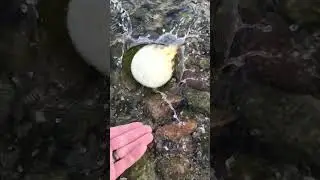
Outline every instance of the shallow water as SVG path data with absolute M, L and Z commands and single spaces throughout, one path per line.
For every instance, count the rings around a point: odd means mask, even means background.
M 192 135 L 187 135 L 181 138 L 179 142 L 173 142 L 166 140 L 155 138 L 155 148 L 152 150 L 154 157 L 146 160 L 146 163 L 152 161 L 156 162 L 158 170 L 156 174 L 159 179 L 177 178 L 192 179 L 209 179 L 209 152 L 208 148 L 209 142 L 209 122 L 208 113 L 203 113 L 191 108 L 190 104 L 182 109 L 178 109 L 173 105 L 169 95 L 173 93 L 184 98 L 188 101 L 188 97 L 184 95 L 191 90 L 204 88 L 198 92 L 208 92 L 210 75 L 209 68 L 210 61 L 209 52 L 210 48 L 209 23 L 210 25 L 209 1 L 203 1 L 173 0 L 169 1 L 125 0 L 120 1 L 116 0 L 111 0 L 111 53 L 112 57 L 111 66 L 110 84 L 111 100 L 111 124 L 116 125 L 130 122 L 138 120 L 143 122 L 152 126 L 156 132 L 159 127 L 182 121 L 181 127 L 187 119 L 184 114 L 192 114 L 192 118 L 196 121 L 197 127 Z M 176 69 L 176 73 L 170 82 L 163 88 L 147 93 L 143 87 L 134 87 L 130 88 L 120 76 L 122 67 L 122 58 L 125 51 L 134 46 L 146 43 L 175 44 L 184 44 L 180 50 Z M 164 103 L 172 111 L 165 121 L 153 117 L 147 109 L 146 101 L 160 94 Z M 177 154 L 183 154 L 179 158 L 185 159 L 192 164 L 194 173 L 180 172 L 176 172 L 177 167 L 188 169 L 188 163 L 180 163 L 176 159 Z M 210 102 L 209 96 L 204 101 Z M 164 174 L 174 174 L 168 177 Z M 168 164 L 172 164 L 172 170 L 171 168 Z

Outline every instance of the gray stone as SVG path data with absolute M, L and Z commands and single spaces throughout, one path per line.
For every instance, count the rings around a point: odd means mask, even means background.
M 193 108 L 195 108 L 195 109 L 205 113 L 210 113 L 210 93 L 208 92 L 195 90 L 193 89 L 188 89 L 187 91 L 186 89 L 185 95 L 187 99 L 189 105 Z

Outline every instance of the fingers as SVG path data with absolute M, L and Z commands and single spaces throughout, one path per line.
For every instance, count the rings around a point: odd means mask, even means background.
M 130 167 L 141 158 L 146 151 L 147 150 L 147 146 L 145 145 L 138 145 L 126 156 L 115 164 L 116 176 L 117 177 L 121 175 L 124 171 Z
M 125 157 L 126 155 L 132 151 L 135 147 L 140 145 L 141 146 L 146 146 L 151 143 L 153 139 L 153 135 L 151 133 L 147 133 L 149 134 L 146 134 L 136 140 L 121 148 L 116 151 L 118 157 L 121 158 Z
M 124 133 L 130 130 L 138 128 L 144 125 L 140 122 L 134 122 L 129 124 L 128 124 L 115 127 L 111 127 L 110 130 L 110 139 L 111 139 Z
M 110 145 L 111 150 L 115 150 L 120 148 L 134 141 L 140 137 L 148 133 L 151 133 L 152 131 L 151 127 L 149 126 L 144 126 L 137 128 L 130 131 L 124 133 L 119 136 L 116 137 L 111 140 Z

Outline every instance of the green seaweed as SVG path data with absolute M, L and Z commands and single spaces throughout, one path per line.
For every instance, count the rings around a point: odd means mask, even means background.
M 130 68 L 132 60 L 135 54 L 143 47 L 148 44 L 139 44 L 141 45 L 134 46 L 130 48 L 123 54 L 122 61 L 123 66 L 121 72 L 121 80 L 127 87 L 129 89 L 133 90 L 140 86 L 141 86 L 133 77 L 132 73 L 131 72 L 131 68 Z
M 147 152 L 140 160 L 131 167 L 129 168 L 125 174 L 126 178 L 129 180 L 149 180 L 156 179 L 156 173 L 154 159 L 153 155 L 151 152 Z

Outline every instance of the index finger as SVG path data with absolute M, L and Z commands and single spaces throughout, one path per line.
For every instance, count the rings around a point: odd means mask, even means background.
M 143 126 L 144 125 L 140 122 L 134 122 L 129 124 L 117 126 L 115 127 L 111 127 L 110 130 L 110 139 L 111 139 L 124 133 L 130 130 L 138 128 Z

